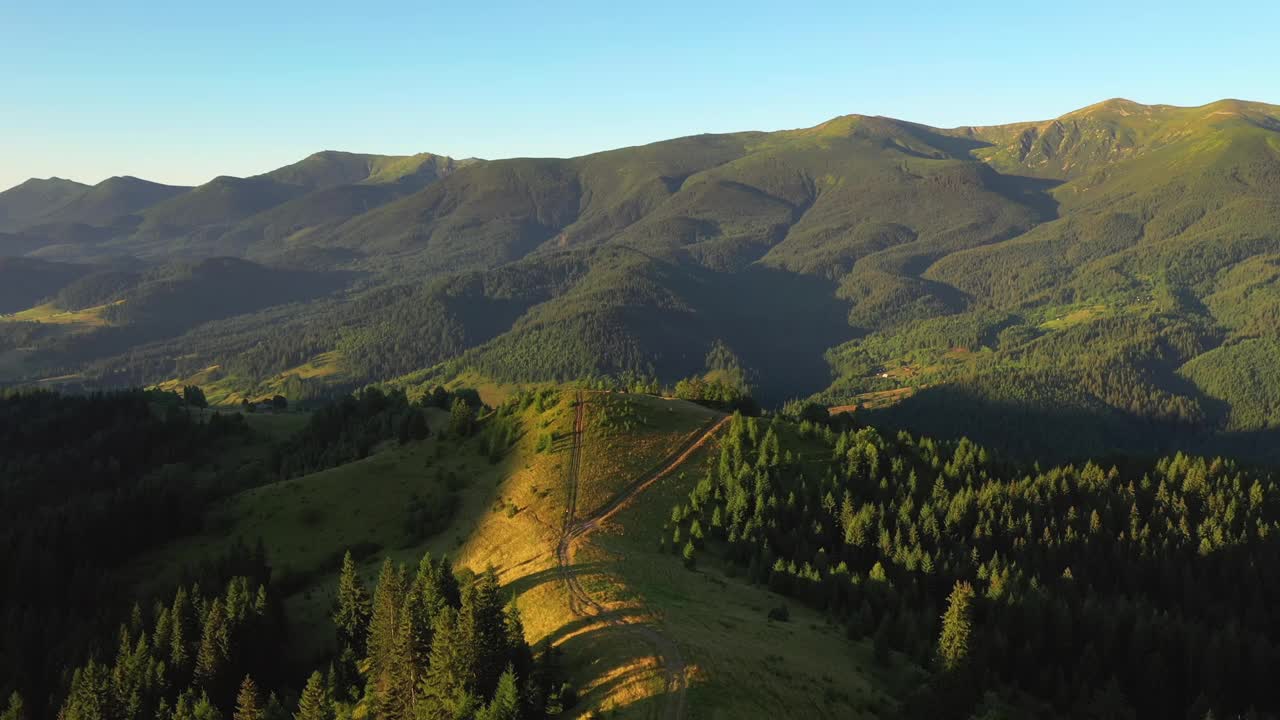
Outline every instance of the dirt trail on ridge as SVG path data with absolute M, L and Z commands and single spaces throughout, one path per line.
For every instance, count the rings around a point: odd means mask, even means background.
M 570 609 L 577 617 L 603 616 L 607 609 L 588 594 L 571 568 L 575 544 L 596 530 L 609 518 L 655 482 L 674 471 L 710 440 L 730 419 L 727 415 L 695 432 L 654 470 L 639 477 L 589 517 L 576 518 L 576 504 L 585 428 L 585 393 L 579 391 L 577 395 L 571 455 L 568 476 L 568 497 L 563 530 L 557 549 L 557 561 L 569 593 Z M 684 717 L 687 691 L 686 664 L 675 642 L 655 626 L 606 617 L 605 622 L 612 626 L 625 627 L 653 646 L 666 679 L 665 720 L 680 720 Z

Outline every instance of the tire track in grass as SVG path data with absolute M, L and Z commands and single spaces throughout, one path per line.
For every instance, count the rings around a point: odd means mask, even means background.
M 657 481 L 673 472 L 709 441 L 731 418 L 724 416 L 696 432 L 654 470 L 636 479 L 597 511 L 582 519 L 576 519 L 576 502 L 580 476 L 582 448 L 585 435 L 585 394 L 579 390 L 574 423 L 573 440 L 568 476 L 568 497 L 564 528 L 557 549 L 557 561 L 568 590 L 570 611 L 578 617 L 603 616 L 607 609 L 587 593 L 576 574 L 571 571 L 574 545 L 596 530 L 630 501 Z M 655 648 L 660 667 L 665 675 L 666 701 L 663 716 L 666 720 L 680 720 L 684 717 L 687 691 L 687 666 L 676 643 L 655 627 L 613 618 L 604 618 L 608 625 L 627 628 Z

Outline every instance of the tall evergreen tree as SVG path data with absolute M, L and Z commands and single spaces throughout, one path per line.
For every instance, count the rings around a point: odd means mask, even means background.
M 200 698 L 196 701 L 192 707 L 192 712 L 193 720 L 222 720 L 222 714 L 213 703 L 207 693 L 202 692 Z
M 3 712 L 0 712 L 0 720 L 27 720 L 24 703 L 20 694 L 16 690 L 10 695 L 8 703 Z
M 109 668 L 91 659 L 84 667 L 74 672 L 68 697 L 59 715 L 62 720 L 101 720 L 115 718 L 121 714 L 121 709 L 113 691 L 112 682 Z
M 504 621 L 505 629 L 505 640 L 511 660 L 511 664 L 518 678 L 525 679 L 531 677 L 533 668 L 533 654 L 527 642 L 521 614 L 515 603 L 511 601 L 506 608 Z
M 309 678 L 301 695 L 297 712 L 294 716 L 294 720 L 332 720 L 334 714 L 333 705 L 326 690 L 324 678 L 319 671 L 314 671 Z
M 445 595 L 445 589 L 441 587 L 440 575 L 430 553 L 426 553 L 420 561 L 413 581 L 407 589 L 404 612 L 412 616 L 413 653 L 417 656 L 425 659 L 430 652 L 432 624 L 435 615 L 448 601 Z
M 199 633 L 196 626 L 195 613 L 192 607 L 185 588 L 180 587 L 176 593 L 170 613 L 170 665 L 175 674 L 175 678 L 180 682 L 187 677 L 191 669 L 191 652 L 190 645 L 198 639 Z
M 432 646 L 427 674 L 422 686 L 424 701 L 429 712 L 441 717 L 452 717 L 458 709 L 468 703 L 469 688 L 474 686 L 474 652 L 466 640 L 469 635 L 461 626 L 460 615 L 464 614 L 447 605 L 437 615 L 434 621 Z
M 464 437 L 471 435 L 475 422 L 475 411 L 465 400 L 459 397 L 454 400 L 450 414 L 450 431 L 457 436 Z
M 194 674 L 195 680 L 211 695 L 216 697 L 221 694 L 222 686 L 221 677 L 230 659 L 230 630 L 225 610 L 220 598 L 214 598 L 210 604 L 204 620 L 199 649 L 197 653 Z
M 269 692 L 263 713 L 263 720 L 291 720 L 291 715 L 285 708 L 276 691 Z
M 516 720 L 520 717 L 521 701 L 514 670 L 509 665 L 499 678 L 493 698 L 485 708 L 476 714 L 476 720 Z
M 417 631 L 415 614 L 409 606 L 413 604 L 412 595 L 406 595 L 404 602 L 405 606 L 399 616 L 399 626 L 386 671 L 379 689 L 379 704 L 383 709 L 383 715 L 388 718 L 402 718 L 410 720 L 416 716 L 420 682 L 427 669 L 429 648 L 422 648 L 420 635 Z
M 349 646 L 354 650 L 356 655 L 363 655 L 366 648 L 370 611 L 368 594 L 359 576 L 358 571 L 350 551 L 345 553 L 339 579 L 338 591 L 333 619 L 337 629 L 340 647 Z
M 180 694 L 173 708 L 170 720 L 195 720 L 193 708 L 193 699 L 190 690 Z M 157 720 L 165 720 L 164 716 L 157 714 Z
M 499 585 L 494 571 L 490 568 L 478 576 L 463 589 L 461 616 L 459 624 L 463 629 L 465 642 L 471 649 L 473 663 L 472 674 L 475 684 L 468 687 L 482 697 L 488 697 L 492 692 L 509 659 L 505 613 Z
M 394 648 L 398 631 L 400 627 L 399 616 L 402 609 L 405 592 L 405 576 L 404 569 L 395 565 L 389 557 L 383 563 L 374 593 L 368 639 L 368 673 L 371 680 L 380 682 L 382 675 L 390 669 L 390 661 Z
M 256 684 L 250 676 L 246 675 L 241 684 L 236 700 L 236 709 L 233 715 L 233 720 L 264 720 L 266 713 Z
M 961 668 L 968 659 L 970 651 L 970 638 L 972 633 L 974 592 L 969 582 L 957 581 L 948 599 L 947 609 L 942 617 L 942 626 L 938 642 L 938 658 L 941 668 L 945 671 L 955 671 Z

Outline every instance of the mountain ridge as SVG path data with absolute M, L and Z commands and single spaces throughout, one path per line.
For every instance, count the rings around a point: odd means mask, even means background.
M 1079 116 L 1088 116 L 1105 111 L 1117 112 L 1125 116 L 1141 113 L 1202 110 L 1222 106 L 1233 106 L 1235 110 L 1219 110 L 1215 112 L 1226 113 L 1259 110 L 1280 115 L 1280 105 L 1235 98 L 1224 98 L 1199 105 L 1145 104 L 1122 97 L 1115 97 L 1072 110 L 1052 118 L 981 125 L 934 126 L 885 115 L 852 113 L 835 116 L 812 126 L 770 131 L 749 130 L 715 134 L 741 134 L 745 133 L 778 134 L 812 132 L 846 120 L 878 120 L 920 127 L 943 133 L 971 133 L 996 130 L 1021 129 L 1030 126 L 1039 126 Z M 377 164 L 392 164 L 397 161 L 438 160 L 459 167 L 488 161 L 472 157 L 459 159 L 428 152 L 405 155 L 389 155 L 330 149 L 317 151 L 294 163 L 261 173 L 242 177 L 220 176 L 214 180 L 229 177 L 244 179 L 268 176 L 278 179 L 288 176 L 291 169 L 313 162 L 333 161 L 337 157 Z M 703 133 L 678 137 L 637 145 L 621 146 L 573 156 L 529 157 L 510 157 L 502 160 L 525 160 L 550 159 L 573 160 L 611 152 L 637 148 L 669 141 L 702 137 L 709 134 Z M 27 183 L 60 181 L 93 187 L 55 176 L 46 179 L 32 178 L 0 192 L 0 196 Z M 357 180 L 335 184 L 354 184 Z M 366 177 L 377 174 L 371 170 Z
M 475 371 L 508 383 L 638 374 L 670 382 L 731 363 L 757 384 L 756 395 L 767 404 L 804 396 L 843 406 L 866 394 L 926 388 L 904 400 L 894 422 L 943 435 L 952 433 L 935 407 L 953 402 L 957 392 L 976 393 L 968 404 L 1078 414 L 1081 447 L 1185 427 L 1209 434 L 1267 433 L 1280 422 L 1280 395 L 1241 396 L 1274 334 L 1261 319 L 1280 314 L 1280 277 L 1269 269 L 1280 254 L 1280 124 L 1276 106 L 1227 100 L 1187 109 L 1113 99 L 1037 123 L 944 129 L 873 115 L 846 115 L 795 130 L 695 135 L 571 158 L 517 158 L 461 163 L 426 154 L 374 161 L 365 155 L 322 152 L 278 171 L 246 179 L 222 178 L 141 211 L 137 221 L 103 229 L 47 226 L 0 237 L 0 245 L 50 260 L 166 263 L 228 256 L 306 270 L 296 281 L 323 288 L 286 307 L 261 306 L 199 325 L 182 340 L 154 342 L 134 356 L 68 341 L 27 357 L 26 378 L 44 367 L 83 368 L 89 380 L 153 382 L 185 377 L 188 368 L 226 367 L 225 382 L 245 392 L 322 356 L 330 378 L 359 383 Z

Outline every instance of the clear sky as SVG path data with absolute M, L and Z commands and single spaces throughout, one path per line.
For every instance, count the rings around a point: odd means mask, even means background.
M 1280 102 L 1279 3 L 1262 0 L 1021 2 L 1017 0 L 740 2 L 537 2 L 402 0 L 334 3 L 279 0 L 144 3 L 125 0 L 0 0 L 0 189 L 32 177 L 60 176 L 90 182 L 125 173 L 171 183 L 196 184 L 220 174 L 245 175 L 266 171 L 323 149 L 399 154 L 427 151 L 462 157 L 567 156 L 701 132 L 802 127 L 845 113 L 883 114 L 943 127 L 1048 118 L 1111 97 L 1194 106 L 1225 97 Z

